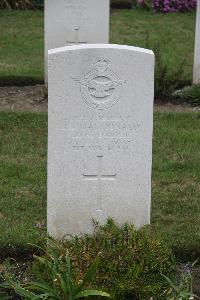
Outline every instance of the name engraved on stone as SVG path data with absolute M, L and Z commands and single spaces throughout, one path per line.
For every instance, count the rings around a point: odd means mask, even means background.
M 100 117 L 96 119 L 81 119 L 75 116 L 70 119 L 65 119 L 64 130 L 67 131 L 71 139 L 70 143 L 73 149 L 77 151 L 83 150 L 96 151 L 98 150 L 103 151 L 107 150 L 110 151 L 114 150 L 121 151 L 129 151 L 130 147 L 135 139 L 135 135 L 137 135 L 141 125 L 131 119 L 130 116 L 122 116 L 118 119 L 111 117 Z
M 110 108 L 114 105 L 120 100 L 121 94 L 121 87 L 128 81 L 120 80 L 118 76 L 110 69 L 110 65 L 109 61 L 104 58 L 99 58 L 96 63 L 94 67 L 86 74 L 81 78 L 74 78 L 74 81 L 80 86 L 80 90 L 82 98 L 87 105 L 91 108 L 99 110 L 105 110 Z
M 73 0 L 68 0 L 68 3 L 66 5 L 66 9 L 80 10 L 81 11 L 84 9 L 88 9 L 88 4 L 84 3 L 76 2 Z
M 68 18 L 72 19 L 73 21 L 74 19 L 74 15 L 77 19 L 77 16 L 81 17 L 85 19 L 83 12 L 89 9 L 89 5 L 84 3 L 76 2 L 74 0 L 66 4 L 65 8 L 68 13 Z
M 90 9 L 90 3 L 82 3 L 79 1 L 77 2 L 73 1 L 73 3 L 69 3 L 65 6 L 66 14 L 67 12 L 68 22 L 76 23 L 74 22 L 81 23 L 83 26 L 85 22 L 89 23 L 90 22 L 91 24 L 94 23 L 93 16 L 86 12 Z
M 102 181 L 111 181 L 116 180 L 117 174 L 103 174 L 102 167 L 102 163 L 103 155 L 99 155 L 98 157 L 97 155 L 98 161 L 98 170 L 97 174 L 89 174 L 83 173 L 83 176 L 84 180 L 93 181 L 97 181 L 98 183 L 98 202 L 99 208 L 96 210 L 99 211 L 103 211 L 102 191 Z

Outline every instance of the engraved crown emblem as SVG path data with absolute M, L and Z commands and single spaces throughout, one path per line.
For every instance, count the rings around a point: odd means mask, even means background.
M 100 58 L 102 59 L 99 59 L 95 65 L 98 72 L 99 71 L 101 73 L 106 71 L 108 69 L 109 65 L 109 64 L 104 58 Z

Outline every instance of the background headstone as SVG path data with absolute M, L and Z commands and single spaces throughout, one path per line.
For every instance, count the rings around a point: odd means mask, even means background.
M 109 20 L 110 0 L 45 0 L 45 41 L 46 81 L 47 79 L 47 62 L 48 50 L 56 48 L 65 46 L 71 44 L 88 43 L 86 44 L 101 43 L 109 43 Z
M 138 227 L 150 222 L 151 190 L 152 140 L 153 116 L 154 62 L 153 51 L 128 46 L 112 45 L 80 45 L 66 47 L 49 51 L 49 108 L 48 165 L 48 233 L 56 238 L 61 238 L 66 234 L 74 234 L 90 232 L 92 228 L 90 220 L 95 219 L 103 223 L 110 217 L 114 218 L 117 222 L 132 222 Z
M 196 26 L 195 43 L 194 61 L 193 79 L 193 83 L 196 84 L 200 83 L 200 0 L 197 0 L 197 7 L 196 22 Z

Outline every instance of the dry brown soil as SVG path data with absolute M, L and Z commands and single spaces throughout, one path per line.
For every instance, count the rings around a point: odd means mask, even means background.
M 47 91 L 44 85 L 34 85 L 36 86 L 15 87 L 16 86 L 10 87 L 0 87 L 0 111 L 24 111 L 39 112 L 43 112 L 47 111 L 48 106 L 47 103 Z
M 42 112 L 46 112 L 48 107 L 47 98 L 47 90 L 44 85 L 37 85 L 33 86 L 15 87 L 17 86 L 9 87 L 0 87 L 0 111 L 21 111 Z M 155 107 L 155 111 L 172 111 L 179 112 L 196 111 L 200 111 L 200 107 L 192 107 L 185 103 L 180 105 L 174 104 L 170 102 L 170 101 L 164 104 L 162 102 L 156 101 Z

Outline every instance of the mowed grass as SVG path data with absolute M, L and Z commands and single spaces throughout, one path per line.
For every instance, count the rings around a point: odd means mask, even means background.
M 33 247 L 26 244 L 31 243 L 41 244 L 44 240 L 46 233 L 45 225 L 46 221 L 46 161 L 47 121 L 46 115 L 26 113 L 22 114 L 12 113 L 0 113 L 0 205 L 0 256 L 5 256 L 10 253 L 10 255 L 24 256 Z
M 152 210 L 152 222 L 153 226 L 172 247 L 177 254 L 182 257 L 192 256 L 196 257 L 200 255 L 200 129 L 200 114 L 196 113 L 159 113 L 155 114 L 154 126 L 153 155 Z
M 44 22 L 43 13 L 40 11 L 8 11 L 0 10 L 0 81 L 0 85 L 15 84 L 23 85 L 42 82 L 44 77 L 44 32 L 43 34 Z
M 164 61 L 167 63 L 170 71 L 177 68 L 184 60 L 185 72 L 185 80 L 192 80 L 192 72 L 194 45 L 195 23 L 195 12 L 186 13 L 156 14 L 150 11 L 131 9 L 133 10 L 112 10 L 110 20 L 110 42 L 114 43 L 132 45 L 142 47 L 154 48 L 159 43 Z M 0 31 L 0 85 L 11 84 L 24 84 L 42 82 L 44 77 L 44 17 L 42 11 L 6 11 L 0 10 L 0 28 L 4 29 Z
M 172 13 L 168 14 L 156 13 L 144 10 L 114 10 L 111 15 L 111 19 L 110 42 L 113 43 L 130 45 L 147 48 L 154 49 L 159 46 L 163 60 L 167 65 L 170 72 L 176 70 L 185 60 L 185 80 L 192 80 L 192 70 L 194 55 L 195 16 L 195 11 L 188 13 Z
M 45 243 L 46 231 L 46 164 L 47 142 L 47 114 L 0 112 L 0 119 L 0 235 L 0 258 L 10 255 L 17 257 L 23 257 L 33 248 L 26 243 L 41 244 Z M 182 258 L 195 257 L 200 255 L 200 204 L 199 200 L 200 188 L 200 113 L 155 113 L 153 146 L 152 219 L 152 226 L 174 250 Z

